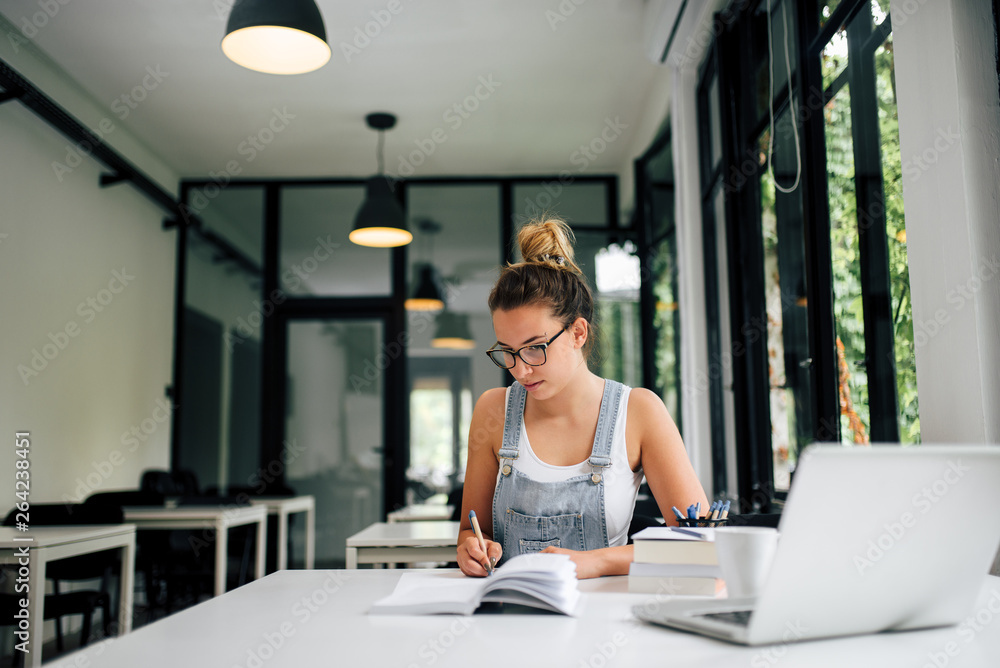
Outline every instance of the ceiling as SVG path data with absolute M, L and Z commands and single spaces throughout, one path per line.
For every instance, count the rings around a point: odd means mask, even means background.
M 385 135 L 386 172 L 404 176 L 553 174 L 565 169 L 577 174 L 627 172 L 637 151 L 652 138 L 641 136 L 660 124 L 665 109 L 650 109 L 651 90 L 663 88 L 668 70 L 645 55 L 655 38 L 649 36 L 667 8 L 681 3 L 634 0 L 532 0 L 318 1 L 333 54 L 326 66 L 305 75 L 283 76 L 252 72 L 230 62 L 219 49 L 232 0 L 109 0 L 55 3 L 55 16 L 39 18 L 40 3 L 0 0 L 0 11 L 13 26 L 42 23 L 32 41 L 101 105 L 181 177 L 204 177 L 235 161 L 242 177 L 368 176 L 376 170 L 376 134 L 365 127 L 364 115 L 375 110 L 398 114 L 399 124 Z M 604 131 L 603 152 L 584 155 L 578 149 L 599 139 Z

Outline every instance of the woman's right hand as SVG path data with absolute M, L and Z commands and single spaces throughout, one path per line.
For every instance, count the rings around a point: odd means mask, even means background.
M 466 576 L 481 577 L 489 575 L 485 565 L 491 556 L 496 564 L 502 556 L 502 548 L 500 543 L 485 538 L 488 553 L 484 553 L 476 536 L 472 535 L 467 537 L 458 544 L 457 554 L 459 567 Z

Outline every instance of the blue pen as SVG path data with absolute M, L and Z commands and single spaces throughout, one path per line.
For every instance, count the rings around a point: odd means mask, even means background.
M 672 506 L 672 509 L 676 517 L 680 520 L 684 520 L 685 518 L 683 514 L 679 510 L 676 506 Z
M 695 519 L 696 515 L 695 514 L 695 508 L 694 504 L 692 504 L 688 506 L 687 511 L 687 519 Z

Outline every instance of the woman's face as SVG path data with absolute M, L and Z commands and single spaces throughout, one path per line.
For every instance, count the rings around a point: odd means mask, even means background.
M 551 308 L 544 305 L 531 305 L 509 310 L 498 310 L 493 313 L 493 325 L 499 347 L 514 352 L 524 347 L 544 343 L 559 335 L 545 350 L 546 360 L 542 366 L 529 366 L 518 356 L 514 356 L 514 367 L 509 370 L 513 377 L 538 399 L 552 396 L 560 391 L 583 362 L 582 346 L 586 340 L 586 328 L 584 319 L 579 319 L 563 333 L 563 324 L 553 316 Z

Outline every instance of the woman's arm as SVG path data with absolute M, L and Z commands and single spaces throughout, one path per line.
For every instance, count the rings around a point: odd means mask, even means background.
M 496 454 L 503 431 L 505 407 L 505 388 L 496 388 L 483 393 L 475 406 L 470 425 L 468 444 L 467 466 L 463 492 L 460 532 L 458 538 L 458 565 L 464 573 L 471 576 L 485 576 L 487 572 L 483 564 L 489 560 L 483 552 L 475 535 L 468 517 L 470 510 L 474 510 L 486 543 L 489 557 L 499 560 L 503 552 L 500 544 L 492 540 L 492 503 L 499 465 Z
M 583 579 L 613 575 L 627 575 L 633 558 L 633 545 L 623 545 L 584 551 L 576 551 L 563 548 L 547 547 L 542 552 L 549 553 L 568 554 L 576 564 L 577 569 L 576 574 L 578 579 Z
M 635 388 L 630 391 L 626 427 L 626 440 L 638 444 L 638 458 L 664 519 L 670 524 L 677 524 L 671 509 L 675 505 L 681 508 L 700 502 L 707 511 L 708 503 L 704 490 L 693 469 L 676 426 L 660 398 L 650 391 L 642 388 Z M 577 577 L 581 579 L 610 575 L 626 575 L 633 558 L 633 545 L 625 545 L 586 551 L 576 551 L 548 547 L 545 552 L 569 554 L 577 566 Z
M 638 437 L 640 463 L 651 491 L 666 523 L 676 525 L 677 521 L 672 511 L 674 506 L 682 510 L 695 503 L 701 503 L 701 507 L 707 511 L 709 506 L 706 494 L 694 470 L 677 427 L 662 401 L 655 393 L 643 388 L 635 388 L 630 393 L 628 410 L 627 431 Z

